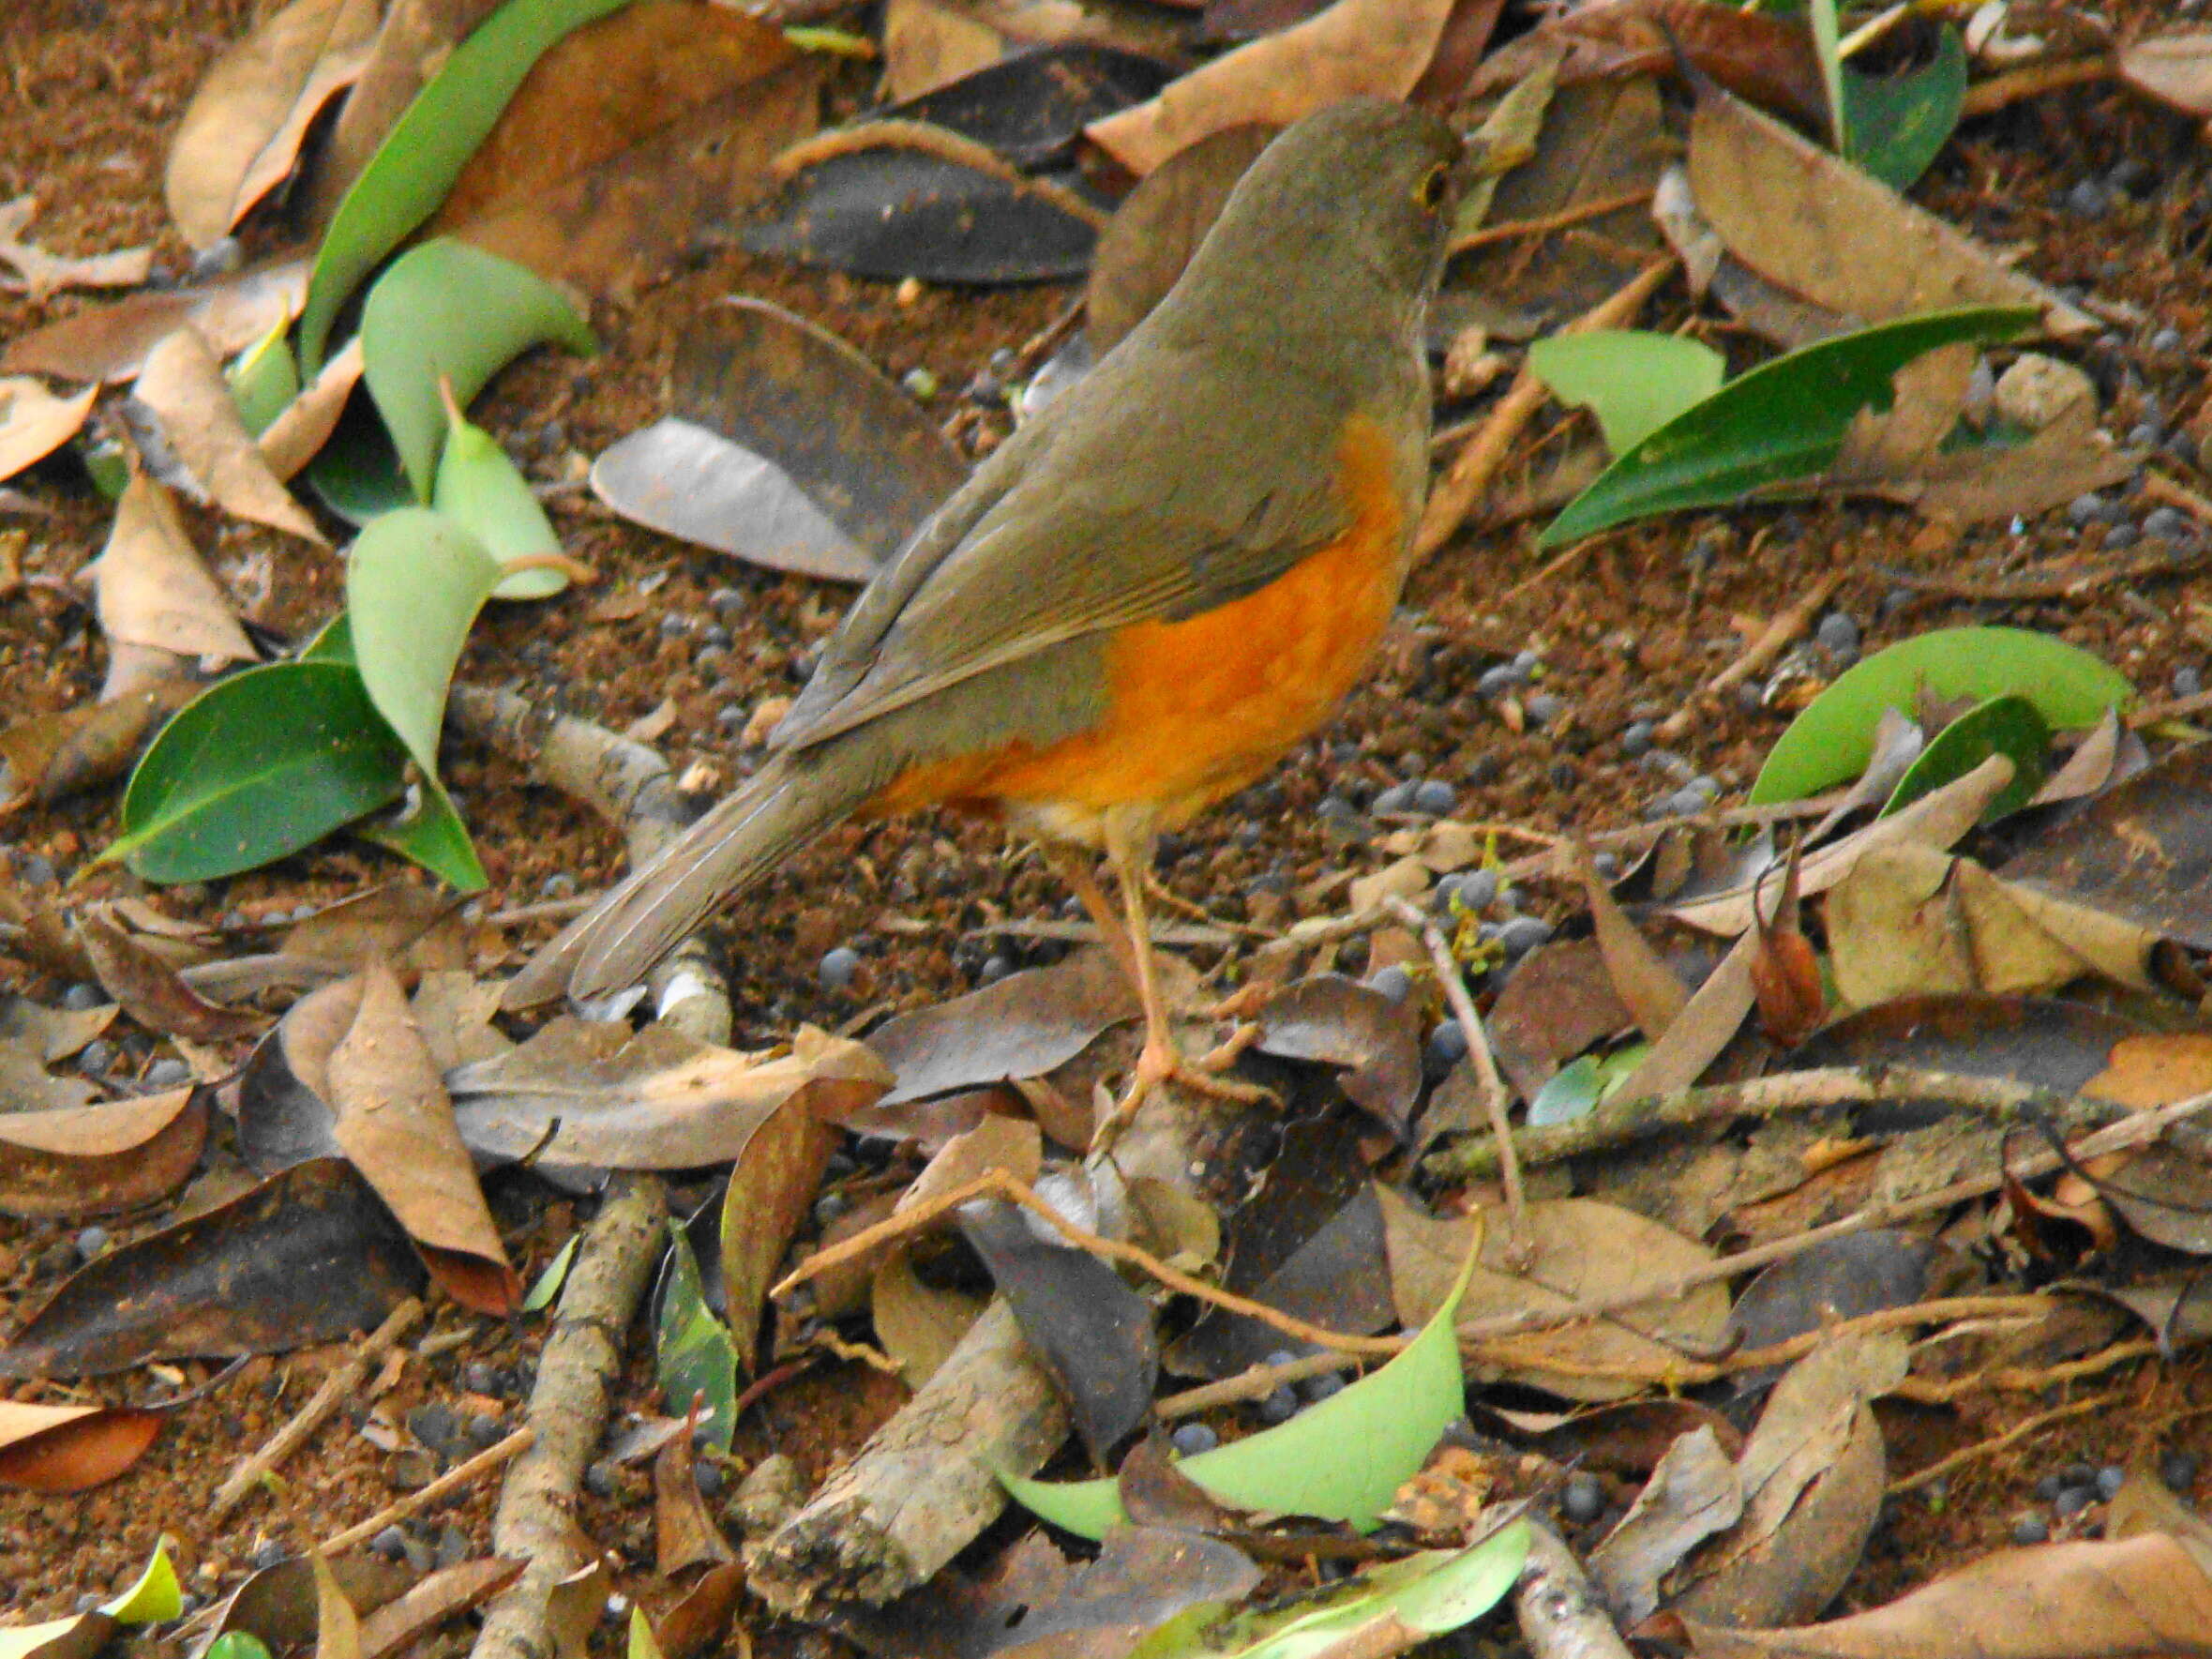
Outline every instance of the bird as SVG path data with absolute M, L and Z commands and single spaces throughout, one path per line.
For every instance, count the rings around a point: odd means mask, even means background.
M 1146 1033 L 1117 1116 L 1170 1077 L 1222 1092 L 1178 1051 L 1154 958 L 1145 889 L 1155 837 L 1255 781 L 1327 722 L 1367 669 L 1398 605 L 1427 483 L 1430 406 L 1423 321 L 1446 256 L 1464 146 L 1436 114 L 1388 99 L 1333 102 L 1292 123 L 1252 162 L 1170 292 L 1099 364 L 1001 443 L 865 586 L 819 655 L 816 671 L 771 737 L 771 754 L 750 778 L 524 963 L 503 997 L 516 1010 L 565 994 L 583 1003 L 635 983 L 719 906 L 834 825 L 936 807 L 986 816 L 1035 839 L 1080 898 L 1136 988 Z M 1118 916 L 1092 874 L 1103 853 L 1122 900 Z

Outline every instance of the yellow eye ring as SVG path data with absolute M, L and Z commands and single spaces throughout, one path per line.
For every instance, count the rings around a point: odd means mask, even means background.
M 1449 173 L 1446 164 L 1438 163 L 1431 168 L 1423 176 L 1415 192 L 1417 201 L 1423 209 L 1433 211 L 1441 205 L 1447 192 Z

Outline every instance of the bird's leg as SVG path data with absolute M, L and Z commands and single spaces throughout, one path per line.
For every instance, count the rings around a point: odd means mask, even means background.
M 1076 847 L 1056 842 L 1039 842 L 1039 852 L 1046 865 L 1076 897 L 1100 935 L 1101 942 L 1132 985 L 1140 983 L 1141 973 L 1125 923 L 1098 882 L 1089 857 Z
M 1219 1076 L 1185 1059 L 1176 1045 L 1165 999 L 1161 993 L 1146 901 L 1145 877 L 1150 850 L 1150 837 L 1135 835 L 1126 822 L 1108 814 L 1105 838 L 1108 862 L 1113 866 L 1121 893 L 1134 980 L 1145 1019 L 1145 1038 L 1129 1089 L 1109 1120 L 1117 1126 L 1126 1122 L 1154 1087 L 1169 1078 L 1200 1093 L 1248 1103 L 1272 1098 L 1269 1090 Z

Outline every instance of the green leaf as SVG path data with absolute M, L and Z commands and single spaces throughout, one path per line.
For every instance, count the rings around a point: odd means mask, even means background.
M 1971 308 L 1906 319 L 1816 343 L 1749 370 L 1620 456 L 1551 523 L 1539 545 L 1557 546 L 1642 516 L 1696 506 L 1731 505 L 1759 487 L 1814 478 L 1832 462 L 1854 418 L 1862 407 L 1887 411 L 1893 400 L 1892 378 L 1898 370 L 1928 351 L 1960 340 L 1996 342 L 2035 324 L 2038 313 L 2028 308 Z
M 1848 160 L 1901 193 L 1919 179 L 1950 138 L 1963 114 L 1968 83 L 1967 57 L 1958 30 L 1947 24 L 1941 31 L 1934 58 L 1919 68 L 1895 77 L 1872 77 L 1845 68 L 1843 81 Z
M 462 893 L 477 892 L 489 885 L 489 879 L 474 851 L 472 840 L 443 784 L 429 778 L 395 813 L 372 815 L 352 825 L 352 832 L 414 862 Z
M 203 1659 L 273 1659 L 269 1649 L 260 1638 L 244 1630 L 232 1630 L 219 1635 L 206 1649 Z
M 1875 730 L 1885 709 L 1911 715 L 1922 690 L 1940 698 L 1986 700 L 2016 693 L 2030 701 L 2049 727 L 2061 730 L 2093 725 L 2109 707 L 2125 707 L 2135 696 L 2128 679 L 2093 656 L 2051 636 L 2016 628 L 1965 627 L 1939 630 L 1899 642 L 1865 659 L 1840 676 L 1801 711 L 1774 746 L 1748 796 L 1753 806 L 1799 799 L 1858 777 L 1873 756 Z
M 440 238 L 414 249 L 396 262 L 372 288 L 362 315 L 363 376 L 419 501 L 430 500 L 440 447 L 448 425 L 440 383 L 449 383 L 455 401 L 465 409 L 491 374 L 531 345 L 553 339 L 587 355 L 597 349 L 595 338 L 563 292 L 523 266 L 459 242 Z
M 321 369 L 339 309 L 369 272 L 436 210 L 538 57 L 571 29 L 617 10 L 629 0 L 510 0 L 458 47 L 400 116 L 340 202 L 317 253 L 300 321 L 300 356 L 310 371 Z
M 632 1605 L 627 1635 L 626 1659 L 663 1659 L 663 1651 L 653 1633 L 650 1622 L 640 1608 Z
M 1586 1054 L 1564 1065 L 1541 1086 L 1527 1109 L 1527 1123 L 1531 1126 L 1548 1126 L 1570 1122 L 1588 1115 L 1600 1102 L 1602 1088 L 1598 1056 Z
M 1615 456 L 1625 454 L 1660 428 L 1715 394 L 1723 385 L 1726 359 L 1702 342 L 1674 335 L 1631 330 L 1603 330 L 1549 336 L 1530 345 L 1527 366 L 1562 401 L 1590 408 L 1600 423 L 1608 450 Z
M 300 649 L 295 660 L 335 662 L 354 665 L 355 661 L 350 621 L 345 611 L 341 611 Z
M 359 529 L 388 512 L 417 504 L 391 438 L 368 399 L 357 394 L 350 400 L 334 431 L 302 475 L 328 509 Z
M 287 337 L 288 324 L 279 324 L 233 361 L 225 375 L 248 431 L 258 437 L 296 397 L 301 388 L 296 365 Z
M 1830 146 L 1840 152 L 1843 149 L 1847 131 L 1847 107 L 1843 91 L 1838 12 L 1835 0 L 1809 0 L 1808 9 L 1816 59 L 1821 73 L 1829 126 Z
M 165 1538 L 157 1543 L 152 1558 L 132 1586 L 112 1600 L 102 1605 L 99 1610 L 126 1627 L 158 1623 L 180 1617 L 183 1610 L 181 1588 L 167 1553 L 169 1540 Z
M 446 516 L 426 508 L 408 508 L 385 515 L 371 523 L 351 547 L 346 580 L 347 608 L 356 661 L 369 696 L 426 777 L 434 778 L 448 686 L 476 614 L 500 577 L 499 566 L 478 538 Z
M 431 505 L 474 533 L 502 566 L 517 558 L 562 552 L 558 536 L 520 471 L 489 433 L 467 421 L 456 404 L 447 407 L 447 428 L 436 472 Z M 535 599 L 555 596 L 568 585 L 569 577 L 564 569 L 541 566 L 504 576 L 490 596 L 501 599 Z
M 1515 1584 L 1529 1553 L 1530 1534 L 1526 1521 L 1516 1521 L 1464 1549 L 1429 1551 L 1368 1566 L 1347 1578 L 1255 1610 L 1232 1614 L 1220 1603 L 1193 1606 L 1145 1636 L 1129 1659 L 1304 1659 L 1332 1652 L 1402 1651 L 1408 1643 L 1365 1644 L 1357 1638 L 1362 1632 L 1380 1636 L 1392 1626 L 1430 1638 L 1462 1627 L 1494 1607 Z
M 122 835 L 100 856 L 122 859 L 145 880 L 165 882 L 208 880 L 254 868 L 293 852 L 401 795 L 406 749 L 378 714 L 355 669 L 337 661 L 294 661 L 250 669 L 219 681 L 188 704 L 165 726 L 134 771 L 122 806 Z
M 1880 816 L 1887 817 L 1978 767 L 1994 754 L 2004 754 L 2013 762 L 2012 781 L 1984 807 L 1979 822 L 1991 823 L 2026 806 L 2039 790 L 2046 775 L 2051 731 L 2032 701 L 2024 696 L 2009 694 L 1984 701 L 1952 721 L 1930 742 L 1897 784 Z
M 1472 1253 L 1442 1305 L 1407 1347 L 1375 1372 L 1275 1427 L 1178 1462 L 1179 1470 L 1225 1502 L 1234 1506 L 1345 1520 L 1362 1531 L 1371 1530 L 1403 1482 L 1416 1472 L 1448 1425 L 1464 1410 L 1464 1388 L 1453 1319 L 1474 1265 Z M 1114 1478 L 1052 1484 L 1001 1475 L 1012 1495 L 1044 1520 L 1093 1541 L 1126 1521 Z
M 716 1450 L 726 1450 L 730 1442 L 735 1410 L 738 1352 L 730 1330 L 706 1306 L 702 1278 L 694 1251 L 680 1223 L 670 1223 L 670 1250 L 665 1265 L 655 1308 L 656 1367 L 667 1410 L 673 1416 L 688 1412 L 695 1398 L 703 1395 L 700 1425 Z
M 581 1234 L 575 1234 L 566 1241 L 533 1284 L 520 1306 L 520 1311 L 526 1313 L 540 1311 L 552 1304 L 564 1286 L 578 1251 Z

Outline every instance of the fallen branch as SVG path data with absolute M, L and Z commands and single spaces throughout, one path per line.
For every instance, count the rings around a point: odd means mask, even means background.
M 1519 1629 L 1531 1659 L 1630 1659 L 1630 1651 L 1574 1554 L 1550 1527 L 1533 1517 L 1527 1517 L 1532 1543 L 1515 1591 L 1514 1608 Z
M 207 1519 L 212 1523 L 221 1523 L 251 1492 L 263 1488 L 268 1477 L 281 1462 L 307 1442 L 320 1425 L 358 1393 L 373 1365 L 425 1317 L 423 1304 L 412 1296 L 401 1302 L 324 1381 L 304 1405 L 262 1445 L 235 1469 L 215 1494 Z
M 623 1172 L 610 1178 L 602 1206 L 584 1234 L 541 1354 L 525 1422 L 534 1440 L 514 1464 L 502 1491 L 492 1524 L 492 1552 L 528 1562 L 521 1579 L 490 1606 L 472 1651 L 474 1659 L 541 1659 L 555 1650 L 548 1625 L 549 1598 L 557 1583 L 591 1564 L 578 1548 L 574 1514 L 582 1473 L 604 1431 L 610 1394 L 624 1368 L 624 1335 L 644 1293 L 651 1268 L 664 1244 L 668 1200 L 664 1183 L 651 1173 Z

